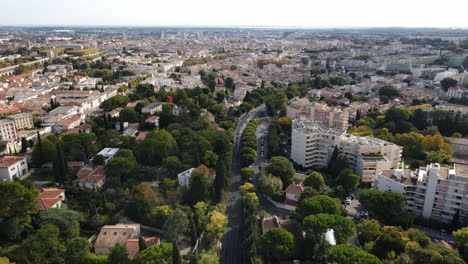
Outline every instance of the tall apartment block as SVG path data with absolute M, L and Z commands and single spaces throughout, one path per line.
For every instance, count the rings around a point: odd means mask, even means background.
M 374 179 L 376 174 L 381 170 L 397 168 L 400 164 L 401 158 L 402 148 L 394 144 L 380 139 L 367 137 L 357 137 L 344 133 L 344 131 L 325 127 L 321 122 L 295 119 L 292 124 L 291 160 L 304 167 L 325 168 L 328 164 L 332 156 L 334 149 L 337 147 L 340 153 L 346 155 L 355 173 L 361 176 L 361 181 L 365 183 L 371 183 Z
M 34 129 L 34 125 L 32 115 L 29 113 L 18 113 L 20 114 L 11 115 L 6 118 L 14 121 L 15 125 L 17 131 L 27 130 Z
M 415 171 L 399 169 L 385 170 L 378 174 L 373 184 L 373 188 L 383 191 L 390 191 L 399 193 L 403 195 L 407 198 L 409 211 L 427 218 L 431 218 L 446 223 L 451 223 L 454 219 L 465 225 L 468 225 L 468 165 L 454 164 L 452 168 L 441 167 L 438 163 L 432 163 Z
M 5 119 L 1 119 L 3 120 L 0 120 L 0 132 L 1 140 L 6 141 L 12 141 L 18 139 L 18 135 L 16 129 L 14 121 Z
M 296 98 L 292 100 L 286 110 L 286 116 L 292 119 L 298 119 L 315 121 L 320 122 L 326 127 L 333 128 L 340 130 L 348 130 L 348 125 L 349 115 L 348 111 L 337 107 L 331 107 L 324 103 L 311 103 L 307 98 L 299 99 Z

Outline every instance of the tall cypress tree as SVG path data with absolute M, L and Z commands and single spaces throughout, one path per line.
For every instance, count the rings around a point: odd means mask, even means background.
M 226 179 L 225 181 L 226 176 L 224 163 L 222 159 L 221 159 L 217 161 L 216 171 L 216 175 L 214 187 L 214 199 L 216 203 L 220 202 L 225 191 L 226 187 Z
M 174 241 L 172 243 L 172 263 L 175 264 L 182 264 L 181 255 L 180 257 L 180 252 L 177 240 L 175 238 Z
M 64 154 L 61 147 L 59 143 L 57 141 L 56 148 L 57 152 L 56 157 L 53 161 L 53 175 L 56 181 L 60 183 L 60 184 L 64 184 L 68 172 L 67 163 L 66 165 Z

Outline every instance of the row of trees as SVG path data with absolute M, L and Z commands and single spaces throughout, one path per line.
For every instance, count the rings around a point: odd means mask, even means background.
M 243 245 L 244 245 L 247 263 L 252 264 L 259 263 L 258 254 L 259 232 L 258 227 L 257 212 L 259 204 L 258 198 L 255 192 L 255 187 L 250 183 L 246 183 L 239 188 L 239 191 L 242 196 L 241 198 L 243 210 L 243 219 L 244 241 Z
M 252 119 L 247 125 L 242 134 L 240 144 L 240 160 L 243 167 L 248 167 L 256 161 L 257 157 L 257 141 L 256 132 L 258 124 L 258 121 Z

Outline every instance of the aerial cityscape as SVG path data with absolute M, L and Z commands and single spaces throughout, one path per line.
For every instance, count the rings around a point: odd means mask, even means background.
M 349 16 L 326 22 L 319 13 L 315 18 L 284 16 L 284 21 L 265 14 L 243 19 L 238 5 L 230 13 L 225 2 L 203 14 L 193 15 L 203 8 L 191 2 L 174 17 L 158 13 L 169 8 L 165 2 L 157 12 L 127 10 L 119 0 L 105 12 L 100 1 L 88 14 L 81 6 L 73 13 L 73 5 L 92 5 L 92 0 L 76 3 L 47 0 L 43 4 L 56 4 L 50 11 L 31 0 L 4 4 L 0 26 L 0 264 L 263 264 L 285 263 L 300 264 L 462 264 L 468 262 L 468 20 L 461 14 L 468 3 L 462 3 L 452 16 L 440 16 L 440 25 L 409 7 L 415 13 L 412 20 L 405 15 L 400 22 L 373 24 L 361 17 L 348 23 Z M 272 14 L 291 11 L 289 6 L 265 9 Z M 149 1 L 136 0 L 143 10 L 157 6 Z M 21 2 L 34 2 L 23 11 L 14 10 Z M 210 0 L 204 0 L 197 4 L 216 4 Z M 431 5 L 427 14 L 437 9 Z

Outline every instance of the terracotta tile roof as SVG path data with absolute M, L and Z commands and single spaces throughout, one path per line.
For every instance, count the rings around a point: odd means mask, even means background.
M 83 167 L 85 163 L 82 161 L 69 161 L 68 163 L 67 161 L 67 166 L 70 167 Z
M 145 140 L 149 132 L 140 132 L 136 138 L 136 141 L 141 141 Z
M 146 119 L 149 120 L 154 121 L 159 119 L 159 116 L 150 116 Z
M 63 189 L 53 188 L 45 188 L 47 189 L 42 189 L 37 199 L 38 201 L 38 209 L 41 210 L 47 210 L 51 208 L 64 199 L 64 191 Z
M 18 162 L 25 160 L 27 158 L 20 156 L 5 156 L 0 158 L 0 168 L 7 168 Z
M 139 231 L 139 224 L 119 224 L 115 225 L 107 225 L 102 228 L 96 240 L 95 245 L 96 248 L 112 248 L 118 243 L 123 244 L 121 245 L 126 245 L 127 241 L 134 237 L 133 234 L 136 230 L 138 235 Z M 138 236 L 137 239 L 138 242 Z
M 304 187 L 301 182 L 300 184 L 291 184 L 286 188 L 285 192 L 290 193 L 295 195 L 299 195 L 304 191 Z
M 74 182 L 89 183 L 97 183 L 102 180 L 105 179 L 106 175 L 105 174 L 105 167 L 100 165 L 95 168 L 86 167 L 79 170 L 77 174 L 78 178 L 73 181 Z
M 67 126 L 68 126 L 80 120 L 81 119 L 80 115 L 75 115 L 68 117 L 58 122 L 58 123 L 63 124 Z

